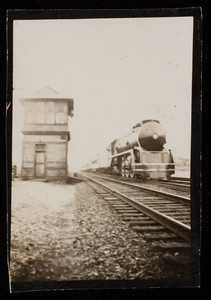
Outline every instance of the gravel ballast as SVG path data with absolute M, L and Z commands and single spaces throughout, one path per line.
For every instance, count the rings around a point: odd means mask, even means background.
M 176 269 L 167 268 L 160 256 L 152 252 L 151 244 L 145 241 L 141 234 L 136 232 L 113 211 L 106 201 L 100 198 L 91 187 L 84 182 L 73 184 L 49 183 L 29 181 L 13 181 L 12 186 L 12 211 L 11 234 L 11 256 L 10 273 L 12 282 L 51 281 L 98 280 L 142 279 L 143 280 L 154 279 L 179 278 L 185 274 L 178 274 Z

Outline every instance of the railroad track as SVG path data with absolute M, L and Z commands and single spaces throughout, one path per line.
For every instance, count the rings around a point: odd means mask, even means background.
M 190 180 L 189 178 L 175 177 L 172 178 L 167 180 L 154 180 L 156 179 L 146 180 L 136 179 L 136 180 L 129 178 L 121 177 L 114 175 L 109 174 L 109 175 L 101 173 L 97 173 L 89 172 L 89 174 L 93 175 L 97 175 L 105 177 L 107 177 L 110 179 L 115 179 L 120 180 L 125 182 L 141 184 L 143 186 L 156 186 L 161 188 L 162 189 L 171 190 L 177 193 L 183 194 L 187 196 L 189 196 L 191 187 L 190 184 Z
M 80 173 L 103 199 L 107 201 L 121 216 L 123 220 L 128 221 L 130 226 L 138 232 L 142 233 L 145 238 L 154 242 L 156 250 L 164 251 L 168 251 L 176 253 L 189 253 L 190 249 L 190 198 L 180 196 L 155 190 L 150 188 L 142 187 L 136 184 L 96 175 L 84 173 Z

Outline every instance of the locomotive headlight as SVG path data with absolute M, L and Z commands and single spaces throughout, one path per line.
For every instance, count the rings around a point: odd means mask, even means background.
M 154 139 L 158 139 L 158 134 L 154 133 L 153 136 Z

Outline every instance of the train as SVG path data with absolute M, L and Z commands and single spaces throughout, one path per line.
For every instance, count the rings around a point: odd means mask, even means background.
M 147 179 L 168 179 L 171 175 L 175 173 L 175 164 L 171 150 L 164 147 L 166 143 L 166 133 L 163 127 L 158 120 L 151 119 L 147 119 L 136 124 L 125 134 L 114 140 L 109 144 L 104 153 L 100 153 L 96 157 L 83 167 L 83 170 L 90 170 L 119 175 L 128 178 L 133 178 L 137 177 Z

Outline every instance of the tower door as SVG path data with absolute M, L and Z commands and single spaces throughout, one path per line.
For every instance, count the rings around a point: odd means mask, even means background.
M 35 167 L 36 177 L 41 178 L 45 176 L 45 151 L 36 151 L 35 154 Z

